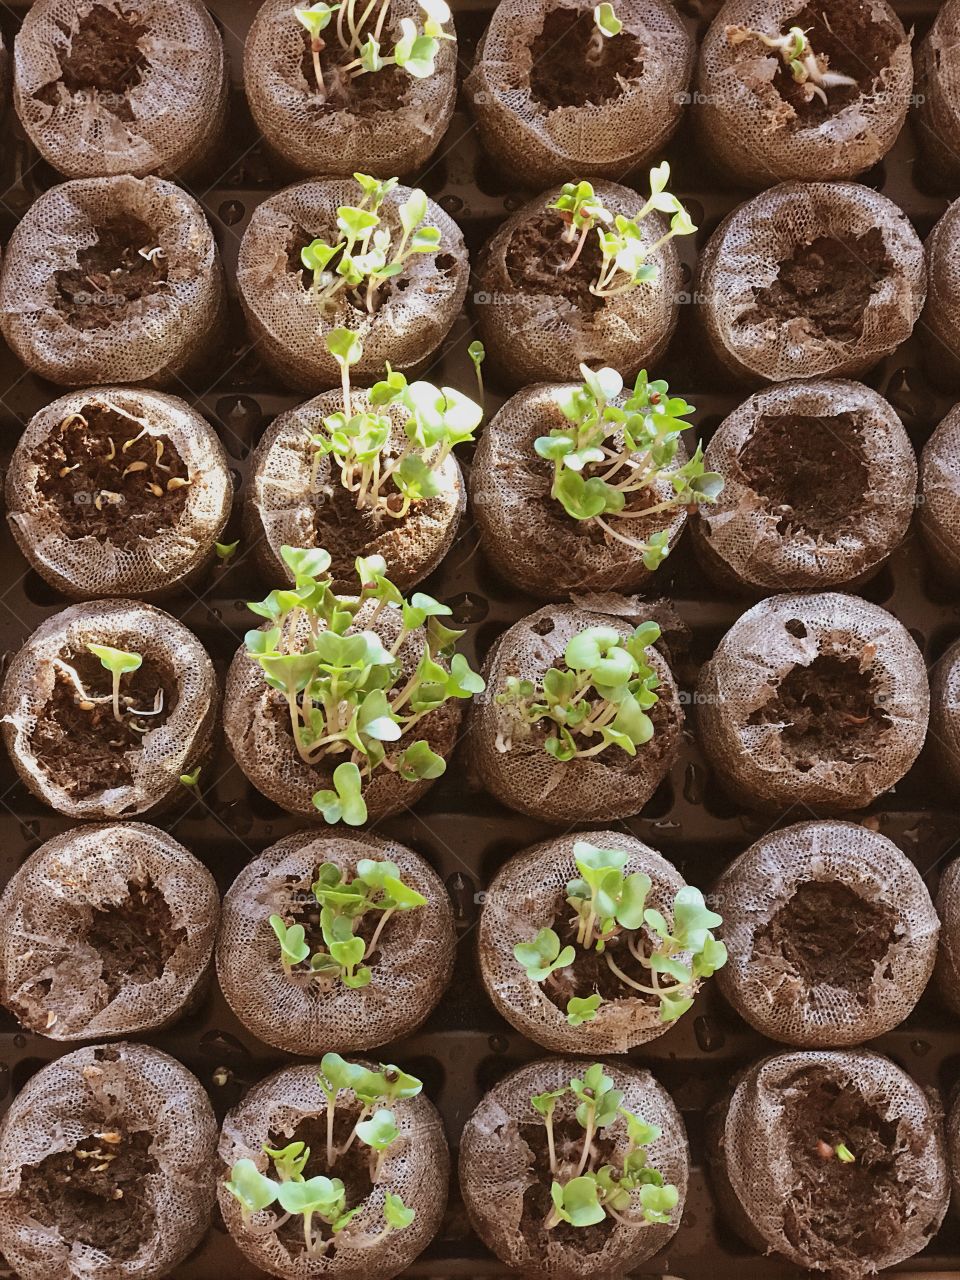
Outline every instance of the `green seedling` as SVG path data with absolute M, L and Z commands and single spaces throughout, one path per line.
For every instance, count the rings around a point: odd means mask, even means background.
M 88 644 L 86 649 L 100 660 L 101 664 L 112 676 L 112 702 L 114 718 L 121 722 L 123 718 L 120 705 L 120 688 L 123 675 L 135 673 L 142 666 L 142 657 L 139 653 L 127 652 L 105 645 Z
M 119 650 L 107 645 L 87 644 L 87 650 L 100 660 L 101 666 L 110 673 L 112 689 L 109 694 L 99 695 L 88 692 L 74 666 L 63 658 L 55 657 L 52 662 L 58 672 L 64 676 L 73 687 L 76 701 L 81 710 L 91 711 L 98 705 L 111 704 L 115 720 L 140 733 L 146 732 L 147 726 L 139 722 L 142 718 L 161 714 L 163 707 L 164 698 L 162 685 L 158 688 L 152 708 L 135 708 L 130 703 L 130 699 L 121 696 L 122 679 L 124 675 L 131 674 L 140 669 L 143 660 L 141 654 Z
M 725 29 L 725 36 L 731 46 L 737 46 L 749 40 L 755 40 L 776 52 L 796 83 L 802 86 L 805 99 L 810 103 L 816 96 L 824 105 L 828 105 L 828 90 L 842 86 L 857 87 L 857 82 L 853 77 L 828 70 L 828 56 L 814 52 L 807 35 L 801 27 L 792 26 L 786 34 L 771 36 L 740 25 L 728 25 Z
M 228 544 L 218 542 L 214 544 L 215 552 L 217 558 L 221 563 L 225 565 L 231 561 L 235 555 L 240 544 L 238 540 Z
M 613 4 L 605 2 L 596 6 L 593 11 L 594 29 L 586 53 L 586 61 L 594 66 L 601 61 L 606 41 L 620 34 L 623 28 L 623 24 L 616 14 Z
M 188 788 L 197 788 L 202 770 L 202 766 L 197 766 L 194 770 L 180 775 L 179 780 L 182 785 Z
M 481 407 L 484 402 L 484 387 L 482 371 L 481 367 L 485 358 L 485 347 L 481 341 L 475 340 L 468 345 L 467 352 L 474 366 L 478 389 L 478 396 Z
M 570 965 L 575 955 L 573 946 L 565 946 L 561 952 L 559 936 L 550 928 L 540 930 L 531 943 L 517 943 L 514 948 L 515 959 L 524 967 L 531 981 L 542 982 L 554 972 Z
M 535 439 L 535 452 L 553 465 L 551 496 L 562 505 L 568 516 L 579 521 L 594 520 L 607 538 L 637 550 L 648 570 L 655 570 L 669 553 L 669 529 L 642 538 L 632 537 L 621 531 L 624 522 L 669 515 L 681 508 L 692 510 L 702 503 L 715 503 L 724 486 L 721 475 L 706 471 L 699 443 L 692 457 L 680 467 L 673 467 L 682 434 L 691 425 L 682 420 L 694 410 L 682 397 L 671 397 L 665 380 L 650 381 L 645 370 L 638 375 L 631 395 L 621 407 L 615 404 L 623 389 L 622 377 L 610 367 L 595 371 L 581 364 L 582 384 L 559 394 L 558 403 L 568 425 L 551 429 L 549 434 Z M 668 484 L 672 492 L 666 497 L 656 497 Z M 619 529 L 609 524 L 610 516 L 618 519 Z

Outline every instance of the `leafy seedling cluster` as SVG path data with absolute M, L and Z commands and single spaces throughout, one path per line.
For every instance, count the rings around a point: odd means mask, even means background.
M 471 441 L 483 415 L 481 406 L 451 387 L 438 388 L 423 380 L 409 384 L 403 374 L 387 366 L 387 376 L 372 387 L 368 397 L 373 410 L 354 410 L 348 369 L 362 357 L 362 341 L 354 331 L 338 328 L 325 335 L 327 348 L 341 366 L 344 409 L 323 419 L 321 431 L 309 437 L 314 453 L 311 488 L 315 488 L 319 459 L 328 455 L 339 469 L 341 485 L 354 496 L 357 509 L 400 520 L 408 514 L 411 506 L 444 493 L 443 464 L 458 444 Z M 389 414 L 374 411 L 396 405 L 403 411 L 404 444 L 398 453 L 391 444 L 392 425 Z
M 304 925 L 289 917 L 272 914 L 268 920 L 279 942 L 281 963 L 286 974 L 299 973 L 317 983 L 321 990 L 328 990 L 341 982 L 350 989 L 361 989 L 371 981 L 371 970 L 366 963 L 377 950 L 383 930 L 394 913 L 412 910 L 424 906 L 427 900 L 403 881 L 397 865 L 390 860 L 359 859 L 355 876 L 349 878 L 332 862 L 321 864 L 311 888 L 319 910 L 319 923 L 324 945 L 311 952 Z M 356 934 L 366 915 L 379 912 L 379 918 L 368 942 Z
M 354 177 L 361 189 L 362 197 L 358 205 L 337 207 L 336 223 L 339 239 L 331 245 L 318 237 L 300 251 L 302 267 L 311 274 L 309 293 L 322 316 L 345 294 L 353 298 L 357 305 L 372 315 L 380 303 L 380 291 L 386 282 L 402 273 L 411 258 L 418 254 L 436 254 L 441 244 L 441 231 L 433 225 L 422 225 L 428 211 L 427 196 L 417 188 L 396 210 L 400 225 L 400 236 L 382 219 L 379 212 L 387 195 L 398 183 L 397 177 L 381 180 L 356 172 Z
M 383 1227 L 375 1234 L 361 1233 L 354 1222 L 364 1204 L 347 1208 L 344 1182 L 333 1175 L 338 1160 L 357 1142 L 368 1147 L 370 1179 L 375 1186 L 379 1183 L 385 1156 L 402 1136 L 391 1107 L 396 1100 L 418 1096 L 423 1083 L 392 1065 L 381 1065 L 379 1072 L 345 1060 L 337 1054 L 325 1054 L 317 1080 L 326 1099 L 326 1174 L 304 1177 L 312 1150 L 297 1140 L 280 1149 L 262 1146 L 274 1176 L 262 1173 L 254 1161 L 246 1158 L 236 1161 L 224 1186 L 239 1201 L 244 1229 L 254 1235 L 273 1234 L 292 1218 L 300 1216 L 307 1256 L 321 1257 L 339 1238 L 352 1249 L 375 1247 L 394 1231 L 407 1228 L 415 1219 L 415 1210 L 406 1206 L 400 1196 L 386 1192 Z M 334 1141 L 334 1124 L 339 1092 L 349 1090 L 361 1105 L 360 1113 L 345 1142 L 338 1146 Z M 280 1208 L 264 1226 L 253 1224 L 252 1217 L 276 1205 Z
M 510 675 L 502 692 L 496 695 L 496 703 L 510 709 L 513 728 L 499 732 L 496 745 L 500 752 L 508 752 L 515 741 L 526 738 L 546 723 L 550 731 L 543 744 L 546 752 L 561 762 L 593 758 L 609 747 L 618 747 L 631 756 L 653 736 L 654 726 L 647 712 L 656 704 L 659 678 L 647 659 L 646 650 L 660 638 L 660 627 L 651 621 L 638 626 L 630 637 L 624 637 L 614 626 L 602 625 L 585 628 L 566 643 L 562 663 L 548 669 L 540 683 Z
M 680 1197 L 676 1186 L 665 1182 L 660 1172 L 649 1163 L 648 1148 L 660 1138 L 662 1131 L 622 1105 L 624 1096 L 599 1064 L 592 1064 L 581 1078 L 572 1078 L 568 1086 L 531 1096 L 531 1105 L 542 1120 L 546 1133 L 551 1182 L 551 1209 L 543 1225 L 550 1231 L 563 1222 L 578 1228 L 596 1225 L 608 1217 L 623 1225 L 631 1227 L 668 1224 Z M 598 1166 L 595 1139 L 605 1130 L 609 1135 L 616 1125 L 626 1125 L 627 1145 L 619 1168 L 610 1162 Z M 556 1119 L 566 1119 L 571 1108 L 584 1138 L 571 1156 L 561 1156 L 558 1150 Z M 558 1105 L 562 1108 L 562 1117 L 557 1116 Z
M 565 183 L 559 197 L 546 207 L 559 212 L 565 225 L 561 240 L 574 248 L 559 270 L 568 272 L 578 260 L 591 230 L 597 230 L 601 251 L 601 264 L 597 278 L 589 286 L 591 293 L 602 298 L 617 297 L 642 284 L 655 281 L 658 273 L 656 264 L 649 261 L 658 249 L 675 237 L 694 233 L 697 229 L 683 205 L 665 188 L 671 174 L 669 164 L 665 161 L 650 171 L 651 196 L 632 218 L 612 214 L 602 203 L 590 182 L 582 181 Z M 654 242 L 645 243 L 641 223 L 653 210 L 670 215 L 670 229 Z
M 805 101 L 811 102 L 816 96 L 824 105 L 828 105 L 828 91 L 839 86 L 857 87 L 857 81 L 850 76 L 828 70 L 828 56 L 815 54 L 807 35 L 802 28 L 793 25 L 786 34 L 771 36 L 741 25 L 728 25 L 725 29 L 725 35 L 730 45 L 735 47 L 749 40 L 755 40 L 776 52 L 796 83 L 802 86 Z
M 326 550 L 283 547 L 280 552 L 295 578 L 295 587 L 275 590 L 247 607 L 270 623 L 266 630 L 251 630 L 245 637 L 247 654 L 259 666 L 268 685 L 281 693 L 286 701 L 293 741 L 300 760 L 311 767 L 346 756 L 333 770 L 334 789 L 315 792 L 312 802 L 328 822 L 361 825 L 368 815 L 362 786 L 377 768 L 384 767 L 409 782 L 440 777 L 446 763 L 423 738 L 409 742 L 409 737 L 424 718 L 451 699 L 468 699 L 485 688 L 483 680 L 453 648 L 464 632 L 450 629 L 439 620 L 452 611 L 424 593 L 415 593 L 408 602 L 388 579 L 382 557 L 357 558 L 356 566 L 361 588 L 355 598 L 335 593 L 328 572 L 331 560 Z M 374 627 L 387 610 L 399 620 L 395 638 L 387 649 Z M 421 647 L 415 670 L 406 679 L 400 652 L 410 642 Z M 356 627 L 362 609 L 365 613 L 361 630 Z
M 110 674 L 112 685 L 110 694 L 99 695 L 88 692 L 74 666 L 61 657 L 53 659 L 55 668 L 65 676 L 74 689 L 77 704 L 81 710 L 91 712 L 99 705 L 110 704 L 115 721 L 138 733 L 146 733 L 150 726 L 142 723 L 141 719 L 159 715 L 163 712 L 164 698 L 162 686 L 158 687 L 153 706 L 149 708 L 137 708 L 132 705 L 132 699 L 122 694 L 122 680 L 124 675 L 132 674 L 142 667 L 142 655 L 117 649 L 108 645 L 88 644 L 86 649 L 100 660 L 102 667 Z
M 611 972 L 627 989 L 658 1000 L 662 1022 L 673 1022 L 691 1007 L 698 980 L 709 977 L 727 962 L 726 946 L 710 932 L 722 923 L 722 918 L 706 906 L 702 893 L 692 886 L 683 886 L 675 896 L 670 924 L 659 910 L 646 906 L 652 882 L 645 873 L 623 874 L 629 856 L 621 851 L 598 848 L 585 841 L 577 841 L 572 852 L 578 875 L 566 884 L 566 903 L 575 913 L 570 922 L 576 929 L 575 944 L 560 948 L 560 938 L 552 928 L 541 929 L 532 941 L 515 944 L 514 955 L 531 982 L 542 983 L 553 974 L 576 963 L 577 948 L 602 954 Z M 597 993 L 585 998 L 572 997 L 567 1008 L 568 1021 L 573 1027 L 594 1019 L 603 1000 Z M 621 958 L 624 947 L 649 978 L 641 983 L 623 971 L 608 945 L 616 939 Z
M 652 517 L 715 502 L 724 487 L 721 475 L 705 471 L 700 444 L 686 464 L 669 471 L 677 455 L 681 433 L 691 425 L 682 420 L 694 410 L 682 397 L 671 397 L 665 380 L 650 381 L 645 370 L 639 373 L 632 393 L 621 408 L 613 403 L 623 391 L 623 380 L 617 371 L 605 367 L 596 372 L 581 363 L 582 384 L 560 394 L 558 404 L 569 425 L 552 429 L 548 435 L 537 438 L 534 446 L 538 455 L 554 464 L 551 494 L 571 518 L 581 521 L 594 520 L 607 537 L 640 552 L 645 566 L 654 571 L 669 553 L 669 530 L 659 531 L 646 538 L 631 537 L 613 528 L 608 519 L 649 521 Z M 667 498 L 656 499 L 656 487 L 667 481 L 674 491 Z

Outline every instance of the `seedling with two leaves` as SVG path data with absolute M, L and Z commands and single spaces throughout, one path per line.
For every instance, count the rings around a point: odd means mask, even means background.
M 146 733 L 149 726 L 140 722 L 144 719 L 162 714 L 164 702 L 163 688 L 159 685 L 152 708 L 137 708 L 132 705 L 132 700 L 122 694 L 122 680 L 125 675 L 133 674 L 141 668 L 143 659 L 139 653 L 124 651 L 105 644 L 86 644 L 87 651 L 99 659 L 101 666 L 111 675 L 111 693 L 101 695 L 88 692 L 75 667 L 63 657 L 53 658 L 54 666 L 72 685 L 77 703 L 81 710 L 92 712 L 97 705 L 111 704 L 114 719 L 137 733 Z
M 826 55 L 815 53 L 806 32 L 799 26 L 792 26 L 786 34 L 771 36 L 741 25 L 727 25 L 724 33 L 729 44 L 734 47 L 751 40 L 757 40 L 766 47 L 776 52 L 796 83 L 802 86 L 805 99 L 809 104 L 816 96 L 824 105 L 828 105 L 828 90 L 838 87 L 857 87 L 857 81 L 853 77 L 828 70 L 829 61 Z

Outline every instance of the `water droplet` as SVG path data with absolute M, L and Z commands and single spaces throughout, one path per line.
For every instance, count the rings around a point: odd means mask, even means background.
M 506 1037 L 502 1036 L 491 1036 L 488 1043 L 492 1052 L 500 1054 L 506 1053 L 509 1046 Z
M 910 1046 L 911 1050 L 916 1056 L 921 1057 L 925 1056 L 929 1051 L 931 1046 L 928 1042 L 917 1039 L 910 1042 Z

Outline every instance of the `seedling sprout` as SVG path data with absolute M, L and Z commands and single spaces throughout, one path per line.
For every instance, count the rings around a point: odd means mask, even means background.
M 475 370 L 478 388 L 478 396 L 481 407 L 484 402 L 484 387 L 482 371 L 481 367 L 485 358 L 485 347 L 481 341 L 475 340 L 469 344 L 467 351 Z
M 857 87 L 857 82 L 853 77 L 828 70 L 828 56 L 815 53 L 806 34 L 802 28 L 793 25 L 786 34 L 770 36 L 750 28 L 738 25 L 728 25 L 725 29 L 726 38 L 733 47 L 752 39 L 756 40 L 777 53 L 797 84 L 802 86 L 806 101 L 811 102 L 815 96 L 828 105 L 828 89 L 843 86 Z
M 215 553 L 218 560 L 225 565 L 231 561 L 235 555 L 239 546 L 239 540 L 227 544 L 218 542 L 214 544 Z
M 623 24 L 617 16 L 613 4 L 605 2 L 596 6 L 593 11 L 594 23 L 594 30 L 586 54 L 587 61 L 592 64 L 596 64 L 601 60 L 605 41 L 621 34 Z
M 163 687 L 158 687 L 152 708 L 136 708 L 131 705 L 131 700 L 122 694 L 122 684 L 123 676 L 137 671 L 142 666 L 142 657 L 139 653 L 123 651 L 107 645 L 87 644 L 86 649 L 99 659 L 103 668 L 110 673 L 112 686 L 110 694 L 99 695 L 88 692 L 74 666 L 61 657 L 54 658 L 54 665 L 73 687 L 77 703 L 81 710 L 92 712 L 97 705 L 111 704 L 114 719 L 137 732 L 146 732 L 146 726 L 138 722 L 141 718 L 160 714 L 163 708 Z

